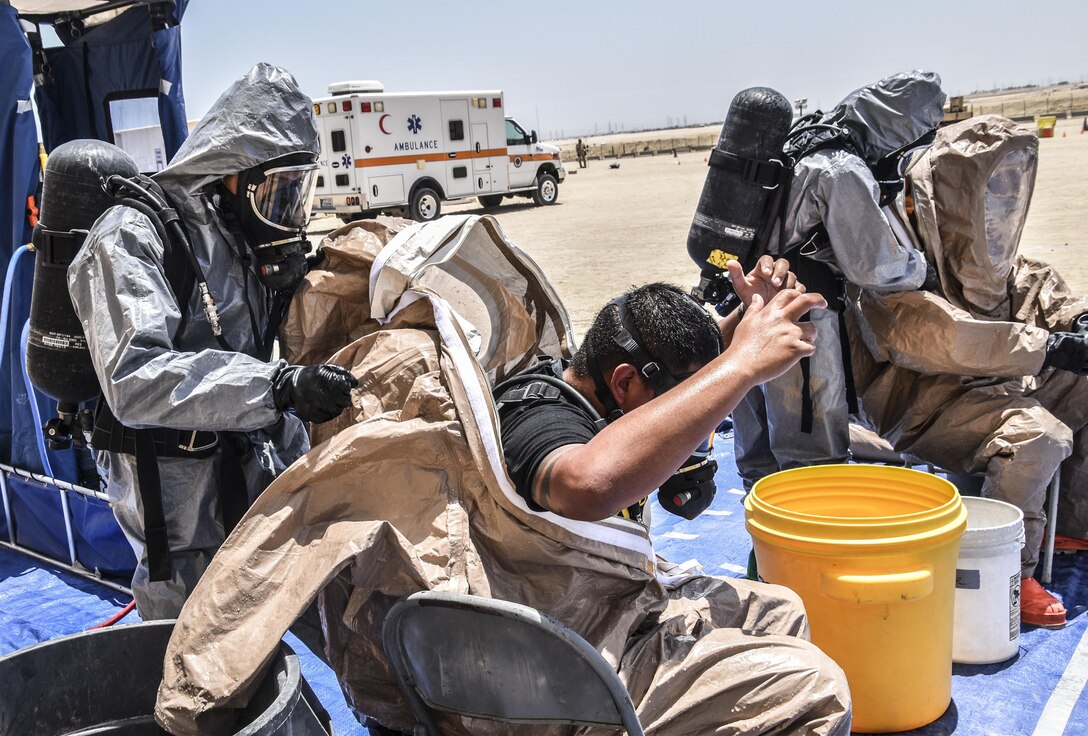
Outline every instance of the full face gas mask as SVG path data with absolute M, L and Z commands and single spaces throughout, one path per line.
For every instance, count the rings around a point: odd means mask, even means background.
M 297 152 L 278 157 L 239 173 L 236 192 L 225 196 L 243 237 L 254 256 L 261 281 L 274 292 L 292 292 L 307 272 L 306 254 L 309 248 L 305 230 L 309 220 L 317 177 L 317 154 L 308 152 Z
M 695 518 L 709 506 L 716 494 L 714 476 L 717 469 L 717 462 L 709 457 L 712 446 L 712 436 L 698 448 L 695 452 L 661 487 L 658 494 L 659 502 L 665 510 L 689 520 Z M 674 376 L 662 361 L 658 360 L 642 345 L 637 328 L 626 304 L 626 298 L 621 296 L 608 304 L 617 306 L 620 325 L 611 338 L 658 397 L 693 374 L 687 373 Z M 588 366 L 595 385 L 595 395 L 607 412 L 606 422 L 613 421 L 624 413 L 617 404 L 606 381 L 591 345 L 586 342 Z M 719 352 L 723 349 L 719 336 Z

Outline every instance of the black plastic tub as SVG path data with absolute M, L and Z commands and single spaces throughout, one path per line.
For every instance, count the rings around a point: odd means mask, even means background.
M 162 663 L 174 621 L 160 621 L 103 629 L 53 640 L 0 657 L 0 736 L 160 736 L 166 733 L 157 726 L 152 715 L 158 686 L 162 676 Z M 329 718 L 302 677 L 297 655 L 282 642 L 249 706 L 239 714 L 236 736 L 329 736 L 332 732 Z

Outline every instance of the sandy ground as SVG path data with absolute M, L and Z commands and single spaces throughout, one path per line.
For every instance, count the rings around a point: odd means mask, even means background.
M 698 271 L 685 250 L 687 233 L 706 174 L 705 151 L 661 156 L 620 159 L 620 169 L 609 169 L 610 161 L 590 161 L 587 169 L 568 166 L 568 178 L 561 186 L 557 205 L 538 208 L 525 199 L 506 199 L 500 207 L 486 211 L 474 203 L 444 205 L 444 213 L 467 212 L 494 215 L 508 236 L 537 260 L 560 293 L 581 335 L 600 306 L 629 287 L 653 281 L 666 281 L 688 289 L 696 283 Z M 1036 187 L 1022 241 L 1022 252 L 1055 264 L 1075 289 L 1088 292 L 1088 134 L 1080 135 L 1081 119 L 1059 120 L 1056 138 L 1040 140 L 1040 164 Z

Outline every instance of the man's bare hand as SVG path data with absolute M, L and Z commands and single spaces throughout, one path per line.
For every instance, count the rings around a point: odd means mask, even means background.
M 746 276 L 739 261 L 728 261 L 726 265 L 729 278 L 735 292 L 745 306 L 749 306 L 754 295 L 759 294 L 766 304 L 781 290 L 790 288 L 805 293 L 805 287 L 797 281 L 796 275 L 789 270 L 789 262 L 785 259 L 774 260 L 770 255 L 763 255 L 752 270 Z
M 783 289 L 766 302 L 760 293 L 753 294 L 745 316 L 735 330 L 729 350 L 750 369 L 755 383 L 762 384 L 782 374 L 802 358 L 810 356 L 815 351 L 816 326 L 808 322 L 800 323 L 800 319 L 811 310 L 827 308 L 827 302 L 820 294 L 806 294 L 796 289 Z

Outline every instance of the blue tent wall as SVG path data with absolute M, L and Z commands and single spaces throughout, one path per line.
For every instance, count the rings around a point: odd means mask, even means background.
M 3 313 L 0 317 L 0 462 L 70 484 L 97 486 L 94 464 L 86 450 L 47 451 L 40 429 L 42 420 L 55 415 L 55 402 L 30 388 L 25 375 L 25 330 L 29 313 L 34 257 L 22 246 L 30 240 L 30 225 L 25 213 L 27 196 L 36 192 L 39 179 L 38 136 L 29 104 L 34 70 L 34 55 L 12 7 L 0 6 L 0 145 L 0 191 L 12 194 L 0 202 L 0 274 L 3 278 Z M 47 67 L 34 91 L 46 150 L 78 138 L 109 139 L 106 118 L 107 96 L 133 91 L 155 90 L 167 159 L 174 155 L 188 133 L 181 78 L 180 20 L 188 0 L 176 0 L 172 27 L 154 31 L 148 6 L 136 6 L 104 24 L 93 26 L 76 39 L 58 27 L 65 46 L 44 50 Z M 85 568 L 124 578 L 131 573 L 136 561 L 106 504 L 98 498 L 72 493 L 63 498 L 60 489 L 47 480 L 29 481 L 4 471 L 4 479 L 11 498 L 13 529 L 8 529 L 8 518 L 0 519 L 0 532 L 7 542 L 9 530 L 18 545 L 65 563 L 74 560 Z M 70 525 L 73 542 L 69 545 L 65 529 Z
M 176 26 L 152 32 L 149 8 L 142 5 L 133 7 L 110 21 L 90 28 L 78 38 L 67 38 L 64 47 L 45 49 L 49 70 L 35 90 L 44 143 L 48 152 L 68 141 L 83 138 L 109 140 L 105 101 L 109 95 L 144 90 L 157 90 L 159 114 L 168 159 L 172 158 L 188 133 L 182 88 L 180 26 Z M 179 23 L 187 2 L 179 0 L 174 11 L 175 19 Z
M 5 192 L 0 207 L 0 275 L 7 273 L 9 261 L 16 249 L 30 241 L 31 229 L 26 213 L 27 197 L 36 193 L 39 176 L 37 136 L 31 106 L 32 71 L 30 47 L 19 25 L 15 10 L 9 6 L 0 6 L 0 59 L 4 60 L 0 67 L 0 192 Z M 13 363 L 7 358 L 16 340 L 8 340 L 0 357 L 0 460 L 12 464 L 13 412 L 13 395 L 3 387 L 14 387 L 13 378 L 18 379 L 23 402 L 25 398 L 20 371 L 11 371 Z M 13 313 L 9 313 L 8 324 L 0 327 L 8 337 L 19 332 L 7 328 L 16 322 Z M 15 311 L 25 314 L 29 307 L 28 301 L 23 308 Z

